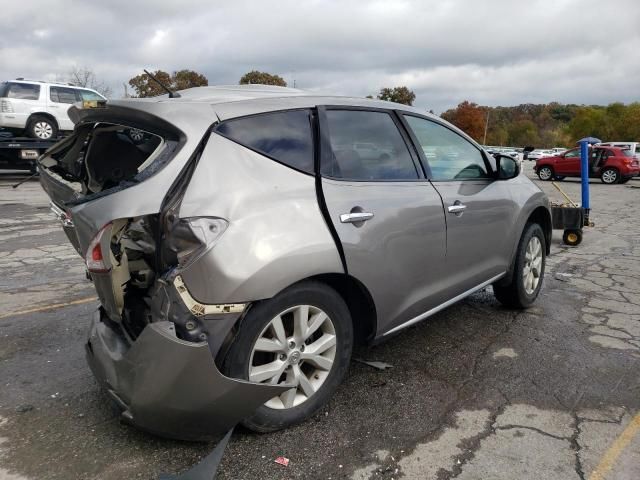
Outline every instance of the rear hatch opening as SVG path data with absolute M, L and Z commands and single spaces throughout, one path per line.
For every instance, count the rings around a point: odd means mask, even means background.
M 78 124 L 73 135 L 57 144 L 40 159 L 41 183 L 53 201 L 54 210 L 61 219 L 64 215 L 63 228 L 84 260 L 108 321 L 127 343 L 131 344 L 151 321 L 171 321 L 174 325 L 177 338 L 193 342 L 206 342 L 209 334 L 204 317 L 183 302 L 184 292 L 179 291 L 174 283 L 176 276 L 210 249 L 227 228 L 225 219 L 204 217 L 179 218 L 179 210 L 182 197 L 210 134 L 204 136 L 182 170 L 166 187 L 145 192 L 163 198 L 158 212 L 124 218 L 115 212 L 129 210 L 118 206 L 123 190 L 142 182 L 172 159 L 182 144 L 182 139 L 167 134 L 166 129 L 160 134 L 117 123 L 98 121 Z M 86 212 L 113 212 L 113 218 L 108 214 L 99 223 Z M 79 241 L 78 233 L 81 226 L 85 229 L 83 240 Z M 86 234 L 86 224 L 91 224 L 91 236 Z
M 38 161 L 38 166 L 48 174 L 43 183 L 45 189 L 59 207 L 69 206 L 64 204 L 76 204 L 80 201 L 88 201 L 102 193 L 124 188 L 143 179 L 141 177 L 144 171 L 158 160 L 168 143 L 175 143 L 156 134 L 127 126 L 101 122 L 80 125 L 71 136 L 57 144 Z

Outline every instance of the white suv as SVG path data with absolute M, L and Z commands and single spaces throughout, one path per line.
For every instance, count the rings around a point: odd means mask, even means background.
M 18 79 L 0 83 L 0 127 L 23 132 L 32 137 L 46 140 L 57 137 L 59 131 L 73 130 L 74 125 L 68 115 L 67 111 L 72 104 L 88 100 L 106 100 L 102 95 L 91 89 L 74 86 L 70 84 L 49 83 L 38 81 L 26 81 L 22 79 Z

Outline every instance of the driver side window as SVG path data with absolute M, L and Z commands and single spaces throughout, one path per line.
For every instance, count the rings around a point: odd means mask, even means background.
M 435 122 L 415 116 L 405 115 L 404 117 L 415 136 L 429 165 L 433 180 L 438 181 L 475 179 L 487 179 L 491 178 L 481 151 L 468 141 L 453 131 Z

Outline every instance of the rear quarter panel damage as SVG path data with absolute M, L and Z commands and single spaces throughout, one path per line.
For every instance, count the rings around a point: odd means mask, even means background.
M 285 166 L 214 133 L 210 138 L 183 199 L 180 210 L 180 217 L 208 216 L 225 218 L 229 222 L 229 226 L 214 248 L 180 274 L 194 298 L 200 302 L 213 304 L 244 302 L 269 298 L 295 282 L 314 275 L 329 273 L 344 273 L 338 251 L 317 202 L 314 177 Z

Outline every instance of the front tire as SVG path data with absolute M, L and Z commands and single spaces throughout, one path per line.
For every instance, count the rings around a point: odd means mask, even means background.
M 601 176 L 601 181 L 606 184 L 615 184 L 619 182 L 620 176 L 617 170 L 613 168 L 607 168 L 602 171 Z
M 53 121 L 47 117 L 38 115 L 34 115 L 30 120 L 27 127 L 27 133 L 30 137 L 42 140 L 48 140 L 56 138 L 58 134 L 58 127 L 55 121 Z
M 273 298 L 253 305 L 242 321 L 237 334 L 224 360 L 223 369 L 230 377 L 268 384 L 290 383 L 296 386 L 268 401 L 242 422 L 245 427 L 257 432 L 272 432 L 302 422 L 316 413 L 329 399 L 343 379 L 348 368 L 353 344 L 353 328 L 350 313 L 343 299 L 336 291 L 321 283 L 309 281 L 290 287 Z
M 520 240 L 514 261 L 511 280 L 506 286 L 499 283 L 493 285 L 494 294 L 500 303 L 511 308 L 524 309 L 529 307 L 536 299 L 542 286 L 545 268 L 546 252 L 546 243 L 544 233 L 539 224 L 531 223 L 526 225 Z
M 544 166 L 539 169 L 538 168 L 537 174 L 540 179 L 544 181 L 548 181 L 552 179 L 554 174 L 553 175 L 553 171 L 550 167 L 546 166 Z

